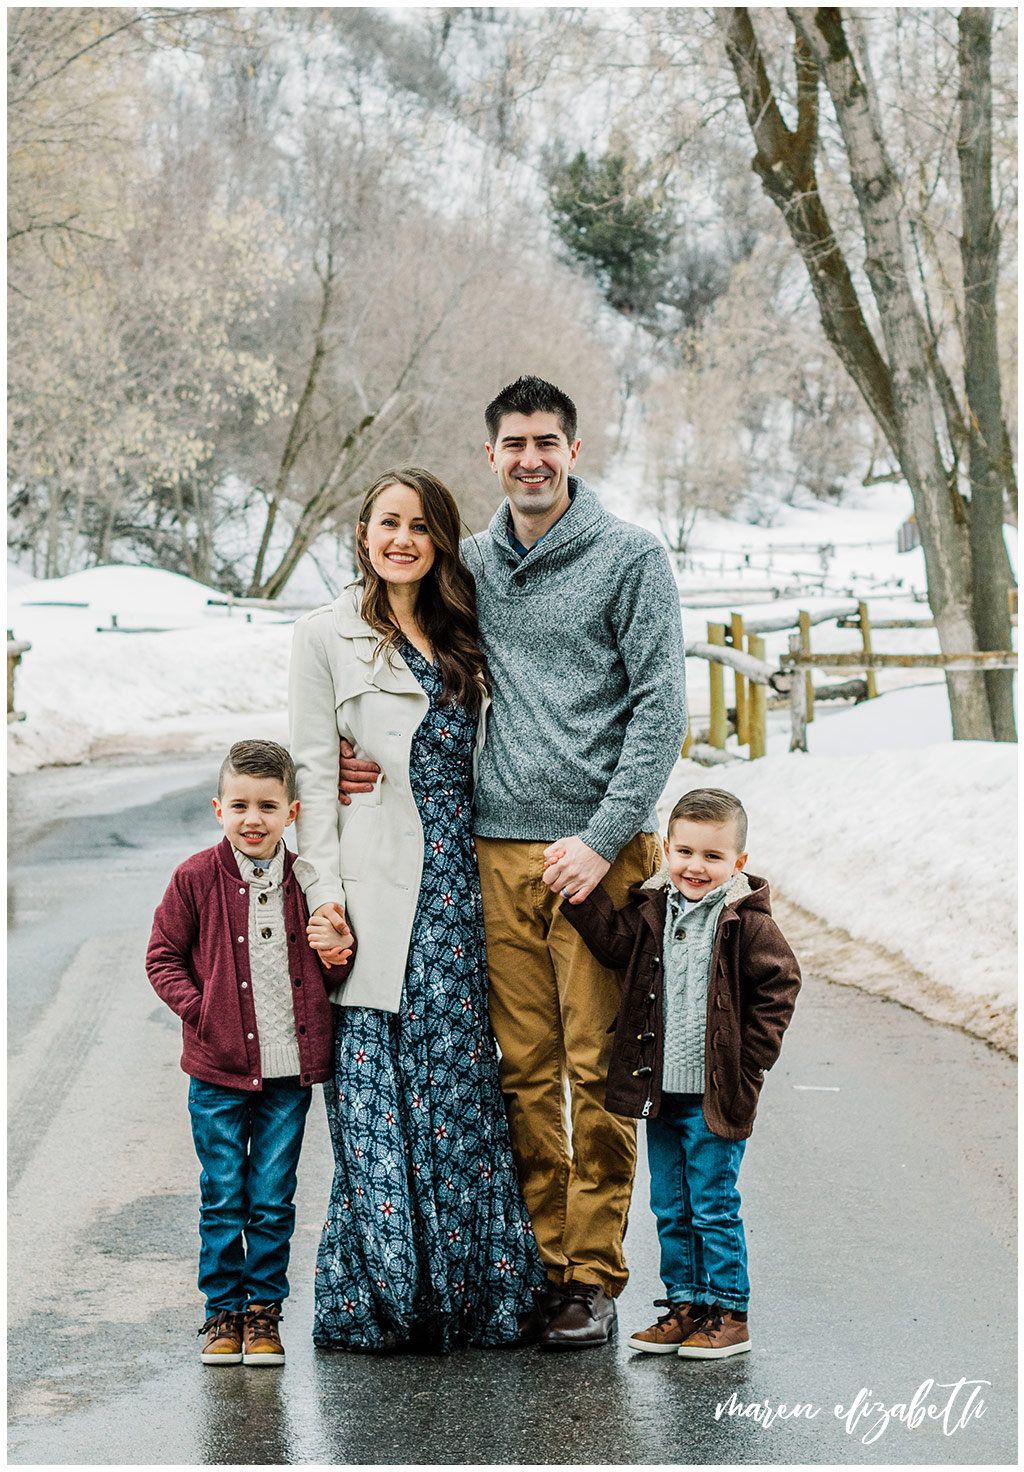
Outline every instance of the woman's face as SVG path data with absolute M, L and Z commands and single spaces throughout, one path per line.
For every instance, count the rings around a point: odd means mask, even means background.
M 373 504 L 368 522 L 359 524 L 359 534 L 373 568 L 382 579 L 390 584 L 417 585 L 435 562 L 435 549 L 422 514 L 420 494 L 404 485 L 396 483 L 384 488 L 377 496 Z

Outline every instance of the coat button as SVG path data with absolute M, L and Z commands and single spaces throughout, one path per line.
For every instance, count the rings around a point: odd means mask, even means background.
M 242 935 L 237 938 L 239 944 L 244 944 L 244 939 L 245 939 Z
M 309 1073 L 305 1073 L 302 1077 L 303 1077 L 303 1081 L 308 1083 L 310 1079 Z
M 294 943 L 296 939 L 295 933 L 290 933 L 289 937 L 290 943 Z
M 302 982 L 301 978 L 296 977 L 298 978 L 294 978 L 294 983 L 295 987 L 299 988 L 302 986 Z
M 299 1025 L 298 1031 L 300 1035 L 305 1035 L 306 1031 L 306 1027 L 303 1025 Z
M 246 889 L 243 887 L 239 889 L 239 894 L 243 896 L 246 894 Z
M 246 989 L 248 987 L 248 983 L 247 982 L 243 980 L 241 984 L 242 989 Z
M 648 994 L 647 999 L 650 1004 L 656 1001 L 656 993 L 652 991 Z
M 273 933 L 271 927 L 262 927 L 260 933 L 261 937 L 265 939 L 271 938 Z
M 265 892 L 261 892 L 258 897 L 258 904 L 264 905 L 268 903 L 268 896 Z
M 247 1033 L 247 1038 L 248 1040 L 252 1040 L 254 1039 L 254 1035 L 252 1032 L 248 1032 L 250 1033 Z

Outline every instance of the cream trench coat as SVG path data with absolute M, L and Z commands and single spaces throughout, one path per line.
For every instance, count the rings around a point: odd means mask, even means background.
M 359 943 L 350 977 L 329 995 L 334 1003 L 398 1011 L 422 873 L 424 835 L 408 776 L 412 738 L 429 707 L 429 699 L 400 655 L 378 651 L 380 637 L 360 617 L 362 589 L 352 585 L 333 603 L 302 616 L 295 625 L 289 681 L 290 748 L 296 765 L 301 808 L 297 821 L 298 852 L 315 866 L 318 878 L 305 892 L 310 913 L 327 901 L 341 904 Z M 373 793 L 352 795 L 350 807 L 338 802 L 339 737 L 346 737 L 359 757 L 377 762 L 382 774 Z M 486 728 L 486 700 L 479 720 L 473 763 L 474 778 Z

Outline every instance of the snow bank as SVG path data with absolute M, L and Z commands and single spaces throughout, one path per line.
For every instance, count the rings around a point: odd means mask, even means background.
M 16 707 L 27 719 L 8 727 L 8 770 L 19 774 L 45 765 L 77 763 L 99 757 L 144 751 L 201 749 L 249 735 L 281 739 L 286 729 L 286 696 L 292 620 L 257 611 L 249 624 L 242 612 L 208 608 L 206 598 L 222 596 L 215 590 L 176 574 L 150 569 L 109 566 L 47 582 L 24 582 L 8 589 L 8 626 L 33 645 L 16 671 Z M 121 632 L 109 631 L 113 615 Z M 134 627 L 165 632 L 126 632 Z
M 740 797 L 750 816 L 749 867 L 791 901 L 857 939 L 883 947 L 972 1005 L 983 999 L 1002 1009 L 1016 1005 L 1016 748 L 1004 744 L 951 742 L 902 750 L 866 750 L 857 755 L 823 757 L 781 754 L 750 763 L 707 769 L 685 760 L 676 765 L 662 805 L 663 821 L 680 794 L 694 787 L 723 787 Z

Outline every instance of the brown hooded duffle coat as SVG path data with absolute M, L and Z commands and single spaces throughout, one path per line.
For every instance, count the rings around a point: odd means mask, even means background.
M 738 875 L 730 887 L 717 923 L 708 988 L 703 1116 L 711 1132 L 729 1139 L 745 1139 L 751 1134 L 764 1072 L 776 1061 L 800 985 L 799 964 L 771 916 L 768 882 L 753 875 Z M 608 1111 L 633 1118 L 657 1115 L 661 1101 L 664 1028 L 663 965 L 662 954 L 669 879 L 666 871 L 631 889 L 628 904 L 617 912 L 600 885 L 579 905 L 562 904 L 561 914 L 577 929 L 597 959 L 606 966 L 625 971 L 605 1100 Z

